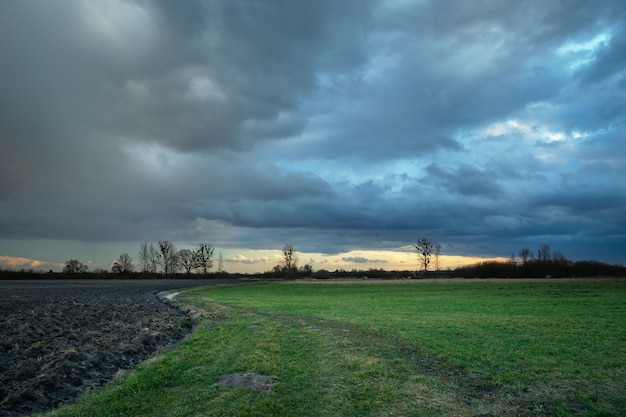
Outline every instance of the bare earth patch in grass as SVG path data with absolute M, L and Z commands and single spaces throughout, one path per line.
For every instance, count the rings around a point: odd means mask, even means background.
M 221 386 L 233 388 L 246 388 L 262 392 L 267 392 L 271 390 L 273 383 L 273 377 L 269 377 L 256 373 L 246 372 L 230 373 L 223 376 L 218 383 L 214 384 L 214 386 Z

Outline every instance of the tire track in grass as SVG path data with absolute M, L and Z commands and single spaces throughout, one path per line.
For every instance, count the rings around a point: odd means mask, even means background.
M 306 405 L 306 413 L 293 415 L 362 416 L 410 415 L 457 416 L 520 415 L 520 405 L 509 401 L 499 388 L 483 377 L 441 360 L 415 343 L 387 338 L 379 333 L 341 322 L 292 315 L 255 311 L 250 309 L 203 302 L 203 309 L 230 310 L 229 315 L 247 329 L 246 343 L 254 343 L 250 353 L 241 360 L 242 372 L 252 372 L 272 378 L 274 385 L 271 392 L 290 404 L 299 401 Z M 245 342 L 233 340 L 235 346 Z M 232 323 L 221 323 L 228 326 Z

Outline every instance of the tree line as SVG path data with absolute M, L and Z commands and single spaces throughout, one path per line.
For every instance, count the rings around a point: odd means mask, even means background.
M 454 277 L 477 278 L 491 278 L 495 277 L 508 278 L 544 278 L 618 276 L 626 276 L 626 267 L 621 265 L 615 265 L 594 261 L 569 261 L 561 251 L 552 251 L 549 245 L 543 244 L 537 251 L 537 256 L 529 248 L 522 248 L 517 254 L 512 254 L 509 260 L 505 262 L 489 261 L 457 268 L 450 275 Z
M 420 237 L 414 245 L 417 255 L 417 263 L 420 271 L 389 271 L 370 269 L 365 271 L 355 270 L 349 271 L 339 270 L 332 272 L 324 270 L 314 271 L 310 263 L 299 268 L 296 248 L 291 244 L 287 244 L 282 248 L 282 262 L 260 276 L 294 279 L 302 277 L 331 278 L 350 276 L 364 276 L 385 278 L 400 277 L 415 277 L 419 275 L 434 274 L 433 276 L 472 277 L 557 277 L 588 276 L 626 276 L 626 267 L 591 261 L 570 262 L 560 250 L 553 251 L 548 244 L 540 245 L 536 252 L 526 248 L 512 254 L 509 260 L 505 262 L 489 261 L 441 272 L 440 267 L 441 245 L 426 237 Z M 128 275 L 137 273 L 170 275 L 182 273 L 189 274 L 197 272 L 207 275 L 213 267 L 215 248 L 209 243 L 200 243 L 193 249 L 185 249 L 177 250 L 171 241 L 160 241 L 156 244 L 144 242 L 140 244 L 138 272 L 132 258 L 126 253 L 121 254 L 113 263 L 110 272 L 115 274 Z M 63 274 L 81 274 L 89 272 L 88 266 L 75 259 L 68 260 L 63 270 Z M 218 273 L 223 274 L 223 258 L 220 253 L 218 261 Z M 94 271 L 102 273 L 107 271 Z
M 189 274 L 196 271 L 207 274 L 213 265 L 214 247 L 207 243 L 199 243 L 194 250 L 185 249 L 177 250 L 171 241 L 159 241 L 157 244 L 142 242 L 139 251 L 140 272 L 148 274 L 157 274 L 170 275 L 182 272 Z M 123 253 L 112 263 L 111 272 L 117 274 L 130 274 L 135 273 L 135 265 L 132 258 L 127 253 Z M 63 270 L 63 274 L 76 274 L 88 272 L 88 266 L 75 259 L 67 261 Z M 219 265 L 221 272 L 223 260 L 220 253 Z
M 161 273 L 165 275 L 170 275 L 182 271 L 188 274 L 198 270 L 206 275 L 212 267 L 213 263 L 214 247 L 207 243 L 199 243 L 194 250 L 185 249 L 177 250 L 171 241 L 159 241 L 157 245 L 145 242 L 141 243 L 139 254 L 139 259 L 141 266 L 141 271 L 148 273 Z

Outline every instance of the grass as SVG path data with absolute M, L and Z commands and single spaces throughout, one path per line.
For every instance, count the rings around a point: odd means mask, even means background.
M 177 298 L 201 310 L 205 317 L 192 336 L 178 347 L 147 362 L 103 388 L 80 398 L 76 404 L 46 414 L 52 416 L 435 416 L 517 415 L 522 416 L 626 416 L 626 281 L 495 282 L 476 281 L 399 284 L 311 284 L 296 282 L 195 289 L 180 294 Z M 266 376 L 264 390 L 219 385 L 222 376 L 237 373 Z

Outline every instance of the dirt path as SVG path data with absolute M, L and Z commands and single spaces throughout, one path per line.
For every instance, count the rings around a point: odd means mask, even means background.
M 52 408 L 72 400 L 85 391 L 107 383 L 118 373 L 132 368 L 146 358 L 182 339 L 192 331 L 192 323 L 188 317 L 156 297 L 157 293 L 167 290 L 237 282 L 220 280 L 68 280 L 0 281 L 0 417 L 12 417 Z

